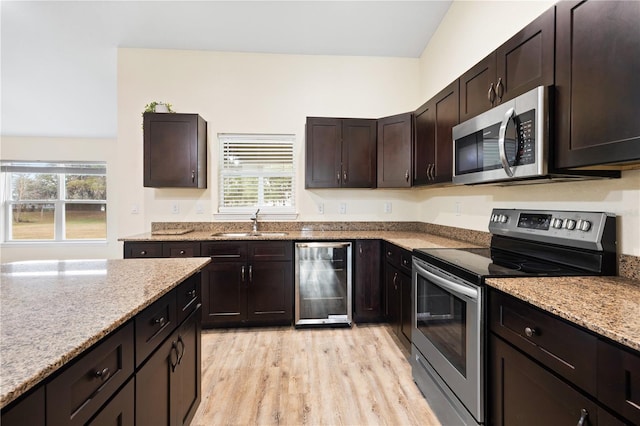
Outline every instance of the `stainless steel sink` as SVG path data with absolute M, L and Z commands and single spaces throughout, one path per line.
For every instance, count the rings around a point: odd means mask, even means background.
M 213 233 L 212 236 L 225 237 L 235 238 L 254 237 L 285 236 L 289 234 L 286 232 L 271 232 L 267 231 L 263 232 L 259 231 L 257 232 L 225 232 Z

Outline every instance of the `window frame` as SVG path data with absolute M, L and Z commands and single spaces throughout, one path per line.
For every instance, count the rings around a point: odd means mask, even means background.
M 105 199 L 67 199 L 66 175 L 91 175 L 104 176 L 106 185 L 107 175 L 107 163 L 103 161 L 37 161 L 15 160 L 2 160 L 0 171 L 2 178 L 2 206 L 5 231 L 2 236 L 2 244 L 21 244 L 41 243 L 86 244 L 104 243 L 108 242 L 108 222 L 107 218 L 108 204 L 108 195 L 105 187 Z M 13 239 L 13 206 L 23 204 L 50 204 L 54 206 L 54 217 L 53 230 L 54 234 L 52 239 Z M 66 238 L 66 206 L 75 204 L 103 204 L 105 208 L 105 238 Z M 51 174 L 56 176 L 57 198 L 45 199 L 12 200 L 12 177 L 13 173 Z M 101 166 L 101 169 L 82 168 L 86 166 Z
M 219 133 L 218 138 L 219 147 L 218 170 L 218 198 L 217 213 L 213 214 L 216 219 L 229 219 L 250 218 L 260 208 L 260 217 L 271 219 L 291 220 L 297 218 L 296 203 L 296 134 L 273 134 Z M 251 141 L 249 142 L 270 141 L 287 145 L 291 156 L 291 162 L 290 171 L 275 172 L 271 171 L 262 173 L 257 170 L 251 170 L 252 175 L 256 175 L 259 181 L 257 192 L 262 195 L 265 189 L 261 184 L 265 177 L 286 177 L 291 178 L 291 206 L 285 206 L 279 207 L 260 204 L 253 206 L 224 206 L 225 198 L 225 177 L 242 176 L 238 172 L 225 167 L 225 147 L 229 141 L 234 142 Z

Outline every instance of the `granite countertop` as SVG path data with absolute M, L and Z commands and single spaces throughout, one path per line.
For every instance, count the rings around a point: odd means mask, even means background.
M 0 313 L 0 409 L 41 381 L 165 294 L 185 279 L 205 266 L 211 259 L 204 258 L 183 258 L 107 260 L 30 261 L 1 264 L 0 299 L 2 306 Z
M 640 282 L 620 277 L 590 276 L 588 277 L 562 277 L 494 278 L 486 280 L 487 285 L 493 287 L 576 324 L 630 348 L 640 351 Z
M 478 247 L 478 245 L 468 242 L 420 232 L 404 231 L 364 230 L 352 230 L 326 231 L 318 230 L 308 231 L 293 230 L 285 231 L 287 235 L 273 235 L 242 237 L 234 237 L 216 236 L 210 231 L 194 231 L 183 234 L 160 234 L 144 233 L 119 239 L 122 241 L 134 242 L 173 241 L 230 241 L 247 240 L 251 241 L 270 240 L 284 240 L 307 241 L 369 239 L 382 239 L 397 245 L 408 250 L 412 250 L 416 248 L 459 248 Z

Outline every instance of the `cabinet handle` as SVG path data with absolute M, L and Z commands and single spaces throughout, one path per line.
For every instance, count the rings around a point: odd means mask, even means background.
M 186 253 L 186 251 L 184 250 L 180 250 L 179 254 L 181 255 L 185 255 Z
M 495 100 L 495 96 L 496 94 L 494 89 L 494 85 L 495 84 L 491 83 L 487 94 L 489 102 L 490 102 L 492 105 Z
M 142 250 L 140 253 L 140 255 L 144 256 L 148 253 L 147 252 L 146 250 Z
M 177 364 L 181 364 L 182 359 L 185 353 L 185 344 L 181 336 L 178 337 L 178 342 L 181 346 L 181 350 L 177 360 Z
M 244 282 L 245 280 L 245 268 L 244 264 L 241 268 L 241 281 Z
M 192 182 L 195 182 L 195 171 L 192 170 L 191 173 L 191 178 Z
M 337 182 L 340 182 L 340 171 L 338 171 L 336 175 L 337 177 Z
M 96 378 L 100 378 L 103 382 L 109 379 L 111 375 L 111 372 L 109 368 L 107 367 L 101 370 L 97 370 L 94 374 Z
M 387 256 L 391 257 L 392 256 L 392 252 L 390 251 L 388 251 L 387 254 Z
M 193 298 L 196 296 L 196 290 L 195 289 L 188 291 L 186 294 L 188 297 Z
M 249 282 L 252 282 L 252 265 L 249 265 Z
M 363 254 L 362 245 L 359 245 L 359 252 L 361 256 Z
M 410 175 L 409 176 L 409 172 L 407 169 L 405 172 L 405 179 L 408 183 L 409 179 Z
M 588 419 L 588 412 L 586 409 L 582 408 L 581 411 L 581 416 L 577 424 L 577 426 L 585 426 Z
M 173 372 L 175 372 L 175 370 L 178 364 L 179 354 L 178 347 L 177 349 L 177 344 L 174 340 L 174 342 L 172 342 L 172 345 L 170 353 L 170 363 L 172 371 Z M 175 352 L 175 363 L 173 359 L 174 357 L 174 350 Z
M 157 318 L 154 320 L 154 324 L 159 324 L 161 328 L 162 327 L 166 324 L 166 319 L 163 317 L 159 317 L 161 318 Z
M 394 285 L 394 289 L 397 290 L 398 290 L 397 281 L 398 273 L 396 272 L 395 271 L 394 276 L 392 281 Z
M 498 97 L 498 100 L 501 101 L 504 93 L 504 85 L 502 81 L 501 77 L 499 77 L 496 86 L 496 93 Z
M 524 331 L 526 336 L 529 337 L 531 337 L 537 334 L 535 328 L 527 327 L 525 327 Z
M 428 180 L 434 180 L 433 171 L 435 168 L 435 164 L 430 163 L 428 167 L 428 171 L 427 174 Z
M 345 171 L 343 171 L 343 183 L 346 182 L 347 182 L 347 172 Z

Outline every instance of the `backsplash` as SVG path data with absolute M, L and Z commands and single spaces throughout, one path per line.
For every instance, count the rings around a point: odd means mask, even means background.
M 258 228 L 262 231 L 381 231 L 406 232 L 421 232 L 467 242 L 476 245 L 488 247 L 492 236 L 489 232 L 485 232 L 435 224 L 418 222 L 321 222 L 261 221 Z M 199 232 L 249 232 L 252 224 L 246 220 L 241 222 L 151 222 L 151 232 L 171 230 L 183 230 L 187 229 Z M 618 254 L 618 275 L 633 280 L 640 281 L 640 257 L 622 254 Z

